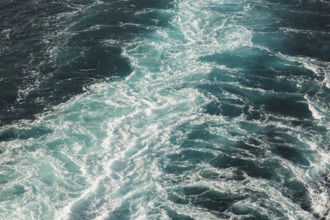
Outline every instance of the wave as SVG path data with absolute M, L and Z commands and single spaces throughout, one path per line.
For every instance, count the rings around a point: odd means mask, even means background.
M 318 57 L 303 56 L 299 53 L 287 53 L 278 47 L 279 38 L 274 37 L 277 43 L 273 45 L 266 29 L 261 39 L 260 27 L 283 18 L 277 13 L 274 20 L 267 7 L 274 4 L 267 1 L 259 1 L 248 4 L 244 1 L 188 1 L 174 1 L 174 6 L 151 10 L 161 17 L 169 18 L 167 23 L 135 37 L 121 45 L 121 55 L 130 65 L 131 73 L 117 80 L 104 80 L 85 86 L 85 91 L 54 107 L 53 111 L 37 115 L 34 121 L 23 121 L 2 127 L 0 133 L 1 172 L 0 177 L 0 213 L 1 218 L 90 219 L 167 219 L 216 219 L 245 218 L 272 219 L 308 219 L 327 218 L 329 214 L 329 129 L 327 71 L 328 62 Z M 94 17 L 90 23 L 88 31 L 103 27 L 95 26 Z M 118 43 L 109 39 L 102 39 L 102 44 Z M 287 9 L 284 3 L 280 2 L 273 5 Z M 120 26 L 133 28 L 130 22 Z M 142 14 L 150 9 L 140 9 Z M 280 33 L 282 24 L 276 27 Z

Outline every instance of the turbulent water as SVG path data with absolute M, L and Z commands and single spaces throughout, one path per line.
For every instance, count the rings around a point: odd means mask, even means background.
M 217 219 L 330 219 L 330 2 L 326 0 L 134 0 L 0 0 L 0 219 Z

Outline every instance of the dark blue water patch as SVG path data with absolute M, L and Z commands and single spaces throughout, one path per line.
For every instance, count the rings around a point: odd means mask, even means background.
M 198 126 L 194 129 L 191 129 L 191 130 L 187 136 L 187 139 L 192 140 L 208 140 L 215 136 L 208 131 L 207 130 L 205 126 L 201 125 L 202 126 Z
M 80 32 L 81 30 L 85 30 L 96 25 L 101 25 L 100 29 L 96 30 L 90 30 L 84 33 L 87 34 L 92 34 L 96 31 L 100 34 L 99 39 L 103 36 L 110 36 L 119 39 L 127 37 L 131 37 L 129 35 L 138 33 L 153 26 L 163 26 L 170 20 L 170 16 L 167 17 L 168 14 L 160 13 L 159 9 L 170 8 L 170 1 L 156 1 L 152 0 L 148 1 L 143 1 L 143 3 L 139 1 L 130 0 L 129 3 L 126 1 L 108 1 L 107 4 L 103 4 L 88 8 L 83 14 L 79 14 L 75 17 L 71 19 L 81 21 L 72 26 L 70 30 Z M 158 9 L 158 10 L 151 10 L 149 9 Z M 116 34 L 120 31 L 120 35 Z M 137 13 L 142 11 L 144 13 Z M 95 40 L 95 35 L 93 37 Z
M 312 115 L 310 111 L 307 103 L 302 98 L 296 97 L 288 97 L 288 98 L 284 96 L 280 97 L 276 96 L 273 96 L 268 98 L 263 102 L 259 104 L 264 105 L 264 109 L 272 114 L 276 114 L 277 115 L 294 117 L 299 119 L 312 118 Z
M 23 128 L 19 128 L 14 127 L 6 129 L 0 131 L 0 142 L 3 141 L 8 141 L 16 139 L 25 140 L 32 138 L 36 139 L 37 138 L 41 137 L 50 133 L 51 132 L 53 132 L 49 129 L 44 127 L 34 127 L 25 129 Z
M 235 202 L 246 199 L 246 195 L 235 194 L 227 192 L 221 192 L 213 190 L 205 186 L 200 186 L 188 186 L 177 189 L 169 193 L 169 198 L 172 202 L 185 205 L 189 204 L 197 207 L 195 208 L 205 208 L 209 212 L 219 217 L 226 218 L 231 217 L 223 212 L 229 209 Z
M 260 138 L 259 139 L 264 141 L 269 146 L 269 150 L 274 154 L 278 155 L 281 158 L 291 162 L 292 163 L 297 166 L 306 167 L 310 165 L 310 161 L 313 158 L 308 156 L 314 152 L 307 151 L 308 147 L 305 143 L 301 142 L 297 137 L 290 135 L 286 129 L 280 129 L 273 126 L 266 126 L 264 130 L 255 135 Z
M 0 67 L 1 65 L 0 74 L 0 116 L 1 114 L 0 125 L 4 123 L 8 123 L 19 115 L 19 111 L 13 112 L 13 106 L 16 100 L 17 96 L 18 87 L 24 83 L 24 68 L 28 67 L 30 60 L 29 61 L 30 54 L 42 49 L 41 36 L 35 32 L 43 31 L 41 22 L 37 22 L 37 17 L 43 18 L 43 13 L 36 9 L 38 6 L 29 2 L 30 1 L 16 2 L 13 1 L 9 2 L 5 1 L 0 3 L 0 28 L 1 32 L 0 37 Z M 43 8 L 42 4 L 40 7 Z
M 178 175 L 186 173 L 194 169 L 195 165 L 196 164 L 191 164 L 187 165 L 183 162 L 179 160 L 177 160 L 165 165 L 164 164 L 163 169 L 164 173 Z
M 297 2 L 293 1 L 290 2 L 286 1 L 277 1 L 276 4 L 272 4 L 272 10 L 271 14 L 276 16 L 276 18 L 280 18 L 281 24 L 284 26 L 288 26 L 302 30 L 306 29 L 309 30 L 320 30 L 329 31 L 330 29 L 328 19 L 330 15 L 329 12 L 330 7 L 329 3 L 325 2 L 317 1 L 301 1 Z
M 265 163 L 267 164 L 262 164 L 256 161 L 251 161 L 246 159 L 236 158 L 229 157 L 229 156 L 222 155 L 210 163 L 220 169 L 224 169 L 228 168 L 235 167 L 239 170 L 242 171 L 252 178 L 261 178 L 266 179 L 270 181 L 282 181 L 277 177 L 278 173 L 273 172 L 276 166 L 279 170 L 281 167 L 281 165 L 277 163 L 271 162 Z M 301 206 L 305 211 L 311 211 L 311 200 L 309 197 L 308 191 L 305 187 L 303 183 L 297 180 L 292 180 L 289 176 L 285 178 L 285 185 L 278 187 L 284 195 L 289 198 L 295 203 Z
M 209 93 L 220 99 L 220 101 L 213 101 L 205 106 L 205 112 L 212 115 L 221 115 L 229 117 L 237 117 L 243 114 L 247 117 L 252 119 L 263 118 L 267 115 L 264 114 L 294 117 L 300 119 L 311 119 L 312 115 L 306 102 L 303 96 L 304 94 L 295 93 L 283 93 L 279 91 L 278 93 L 269 93 L 266 91 L 262 91 L 258 90 L 259 84 L 263 87 L 267 88 L 266 82 L 270 84 L 271 91 L 276 87 L 280 88 L 285 85 L 272 86 L 272 81 L 266 81 L 256 82 L 256 84 L 251 84 L 256 90 L 249 89 L 249 83 L 253 83 L 252 81 L 248 83 L 245 81 L 241 87 L 236 84 L 226 84 L 220 83 L 214 84 L 200 85 L 198 88 L 207 94 Z M 221 97 L 223 97 L 226 92 L 237 96 L 240 100 L 244 100 L 242 104 L 238 105 L 234 103 L 226 102 L 221 101 Z M 283 80 L 273 81 L 275 85 Z M 295 92 L 293 88 L 288 90 Z M 313 94 L 312 89 L 309 93 Z
M 289 145 L 277 145 L 279 146 L 275 146 L 272 150 L 273 153 L 277 154 L 283 158 L 284 158 L 294 163 L 299 164 L 306 166 L 310 166 L 310 162 L 306 159 L 304 154 L 298 149 Z
M 214 62 L 220 65 L 224 65 L 230 68 L 239 68 L 240 72 L 244 73 L 244 77 L 252 78 L 252 80 L 254 76 L 258 81 L 258 77 L 263 77 L 273 79 L 280 76 L 289 77 L 303 76 L 304 78 L 312 80 L 317 77 L 314 73 L 309 70 L 305 69 L 300 63 L 292 61 L 285 60 L 280 58 L 274 54 L 270 53 L 254 48 L 247 47 L 243 47 L 227 52 L 201 57 L 200 60 L 204 62 Z M 269 41 L 268 37 L 266 40 Z
M 284 167 L 280 168 L 280 166 L 277 170 L 276 174 L 276 178 L 273 179 L 278 183 L 275 184 L 277 189 L 282 193 L 282 195 L 288 198 L 293 202 L 298 205 L 304 210 L 312 213 L 312 200 L 310 196 L 309 192 L 305 183 L 301 181 L 301 179 L 295 177 L 295 175 L 292 170 L 290 170 Z M 281 185 L 276 185 L 279 183 Z
M 288 27 L 295 28 L 301 30 L 322 30 L 326 31 L 330 29 L 326 18 L 329 16 L 329 11 L 330 5 L 325 2 L 316 1 L 312 2 L 302 1 L 278 1 L 275 3 L 268 0 L 268 2 L 258 3 L 251 3 L 252 11 L 248 16 L 249 19 L 252 19 L 258 23 L 262 24 L 263 23 L 277 28 L 282 27 Z M 244 21 L 248 26 L 252 24 Z M 261 16 L 255 16 L 257 12 Z
M 27 102 L 41 98 L 47 101 L 46 105 L 55 105 L 67 100 L 74 95 L 83 92 L 83 86 L 97 81 L 110 76 L 124 76 L 130 73 L 131 69 L 127 60 L 121 57 L 121 49 L 117 47 L 105 48 L 100 45 L 90 43 L 89 47 L 87 48 L 82 45 L 78 46 L 75 46 L 75 52 L 71 46 L 68 50 L 64 49 L 59 56 L 55 63 L 50 63 L 50 66 L 47 65 L 40 67 L 40 71 L 52 74 L 50 78 L 44 81 L 36 88 L 29 93 L 26 97 Z
M 245 184 L 246 179 L 246 175 L 245 174 L 242 170 L 238 169 L 232 169 L 231 172 L 232 172 L 230 176 L 228 176 L 225 174 L 218 173 L 220 172 L 216 172 L 209 170 L 200 170 L 198 173 L 200 177 L 210 181 L 235 181 L 240 182 L 243 184 Z
M 311 211 L 311 198 L 309 197 L 309 193 L 307 189 L 304 184 L 300 181 L 296 180 L 292 180 L 288 179 L 284 184 L 284 187 L 282 191 L 286 196 L 292 199 L 294 203 L 298 204 L 303 209 L 307 211 Z
M 123 75 L 129 74 L 131 70 L 127 66 L 128 61 L 119 55 L 121 53 L 121 49 L 117 47 L 111 47 L 105 48 L 101 45 L 97 43 L 88 42 L 88 47 L 83 44 L 78 47 L 70 47 L 70 50 L 64 49 L 59 55 L 57 62 L 65 64 L 55 71 L 54 76 L 59 81 L 67 79 L 75 79 L 80 78 L 88 80 L 95 78 L 101 78 L 102 76 Z M 69 63 L 68 60 L 73 60 Z M 83 52 L 83 56 L 81 55 Z
M 287 215 L 280 209 L 281 205 L 280 202 L 271 201 L 270 203 L 269 199 L 271 199 L 272 195 L 267 192 L 248 188 L 244 188 L 243 193 L 245 193 L 249 195 L 249 197 L 250 201 L 257 202 L 260 207 L 268 211 L 269 214 L 266 216 L 264 212 L 259 209 L 257 209 L 253 206 L 249 206 L 248 204 L 240 204 L 234 207 L 233 207 L 232 211 L 236 214 L 240 214 L 241 215 L 246 214 L 250 216 L 256 216 L 253 218 L 247 218 L 250 219 L 274 219 L 272 218 L 286 219 Z M 268 184 L 274 186 L 276 186 L 273 184 Z
M 282 144 L 287 143 L 296 143 L 300 140 L 298 138 L 290 134 L 290 129 L 286 128 L 277 127 L 276 125 L 267 125 L 265 126 L 261 126 L 260 128 L 256 133 L 262 136 L 262 140 L 264 141 Z M 242 128 L 248 129 L 249 128 L 249 124 L 246 124 L 246 126 L 242 126 Z
M 211 165 L 215 167 L 220 169 L 224 169 L 228 168 L 235 167 L 243 171 L 248 175 L 251 177 L 256 178 L 261 178 L 269 180 L 273 179 L 273 173 L 274 175 L 273 166 L 267 166 L 259 162 L 254 160 L 244 159 L 233 157 L 228 156 L 223 154 L 224 155 L 220 155 L 215 159 L 210 162 Z
M 210 81 L 230 82 L 232 82 L 240 78 L 241 77 L 240 74 L 242 73 L 238 72 L 235 72 L 233 73 L 220 69 L 215 68 L 208 74 L 208 78 L 206 78 Z
M 292 56 L 305 56 L 317 59 L 324 61 L 330 61 L 329 52 L 330 54 L 330 38 L 328 34 L 320 34 L 316 33 L 312 34 L 297 33 L 275 32 L 270 33 L 256 33 L 253 38 L 253 42 L 260 45 L 270 48 L 275 51 Z M 330 19 L 330 17 L 326 19 Z
M 271 70 L 266 72 L 269 73 L 267 77 L 262 76 L 264 72 L 258 75 L 258 71 L 252 74 L 246 75 L 247 76 L 243 79 L 238 80 L 241 85 L 248 88 L 259 89 L 266 91 L 281 93 L 300 93 L 302 89 L 300 88 L 294 80 L 290 79 L 290 75 L 286 78 L 276 78 L 276 79 L 268 77 L 268 76 L 273 74 Z
M 318 76 L 306 69 L 300 63 L 283 60 L 275 56 L 256 49 L 246 48 L 243 48 L 233 51 L 200 58 L 205 62 L 215 62 L 221 65 L 225 65 L 230 68 L 241 68 L 233 72 L 217 69 L 213 70 L 209 75 L 209 79 L 213 84 L 199 85 L 198 88 L 206 93 L 210 93 L 221 101 L 215 101 L 206 106 L 206 112 L 213 115 L 221 115 L 229 117 L 239 117 L 242 113 L 251 119 L 260 119 L 264 118 L 264 111 L 272 113 L 301 118 L 311 118 L 311 114 L 304 99 L 305 94 L 312 96 L 321 96 L 325 93 L 319 94 L 320 86 L 315 82 L 320 82 L 324 80 L 324 76 Z M 241 98 L 246 103 L 240 104 L 222 102 L 221 97 L 228 92 Z M 298 87 L 297 79 L 304 82 Z
M 190 217 L 182 214 L 180 214 L 173 210 L 169 207 L 165 207 L 162 209 L 166 210 L 167 215 L 171 218 L 169 219 L 178 220 L 192 220 L 194 219 Z
M 218 138 L 214 134 L 212 135 L 202 129 L 206 129 L 200 126 L 200 130 L 194 129 L 195 131 L 187 135 L 187 139 L 182 142 L 181 147 L 183 149 L 180 153 L 169 156 L 170 161 L 173 161 L 170 164 L 178 162 L 189 161 L 193 163 L 197 163 L 204 162 L 212 164 L 216 167 L 223 169 L 231 167 L 237 167 L 248 173 L 253 177 L 255 177 L 254 171 L 258 170 L 261 176 L 271 179 L 273 174 L 271 167 L 281 166 L 279 164 L 275 165 L 270 160 L 268 164 L 259 164 L 259 161 L 241 159 L 249 156 L 244 154 L 244 152 L 248 151 L 250 156 L 252 154 L 258 158 L 267 156 L 264 146 L 267 142 L 268 150 L 282 158 L 298 165 L 309 166 L 309 160 L 306 156 L 308 146 L 295 137 L 288 133 L 288 130 L 284 128 L 280 129 L 273 125 L 264 127 L 260 125 L 259 128 L 254 129 L 249 123 L 241 127 L 254 133 L 253 135 L 243 142 L 243 140 L 236 142 Z M 212 149 L 221 154 L 215 158 L 213 154 L 203 152 L 198 156 L 199 149 L 203 146 L 198 142 L 193 140 L 206 140 L 210 145 L 208 149 Z M 216 145 L 219 140 L 221 143 L 222 148 L 212 148 L 211 145 Z M 235 155 L 235 157 L 228 156 L 230 155 Z M 216 142 L 211 141 L 216 139 Z M 239 155 L 241 158 L 237 158 Z
M 299 3 L 294 1 L 290 2 L 283 2 L 271 3 L 270 7 L 256 5 L 251 13 L 252 17 L 242 24 L 244 24 L 251 27 L 254 31 L 254 35 L 252 41 L 256 44 L 264 46 L 272 50 L 293 56 L 307 56 L 325 61 L 329 61 L 330 47 L 330 38 L 328 33 L 330 29 L 328 20 L 330 19 L 330 4 L 323 2 L 303 2 Z M 259 26 L 264 27 L 262 24 L 270 20 L 269 15 L 271 15 L 273 22 L 270 24 L 271 28 L 255 28 L 254 25 L 249 24 L 254 18 L 253 14 L 258 13 L 261 11 L 268 15 L 261 22 Z
M 244 141 L 242 140 L 239 141 L 233 146 L 239 150 L 246 151 L 250 154 L 255 155 L 257 159 L 258 158 L 266 157 L 267 152 L 265 148 L 262 146 L 262 142 L 254 137 L 252 137 L 247 140 Z
M 214 156 L 212 153 L 206 152 L 190 149 L 185 149 L 181 151 L 180 152 L 180 153 L 168 155 L 168 159 L 169 159 L 172 161 L 179 161 L 177 160 L 184 161 L 188 161 L 195 164 L 200 163 L 204 161 L 211 160 Z
M 231 117 L 236 117 L 240 116 L 243 112 L 243 108 L 239 106 L 231 105 L 233 104 L 215 102 L 211 102 L 206 106 L 205 111 L 206 112 L 211 115 L 221 115 L 223 116 L 233 118 Z
M 217 101 L 213 101 L 208 104 L 204 107 L 204 112 L 211 115 L 220 115 L 232 118 L 237 117 L 245 113 L 246 108 L 250 110 L 253 106 L 251 102 L 249 105 L 249 98 L 253 100 L 263 99 L 263 94 L 257 94 L 253 91 L 249 91 L 243 90 L 239 88 L 235 85 L 225 84 L 203 84 L 198 86 L 198 89 L 206 94 L 211 94 L 219 99 Z M 236 99 L 232 99 L 224 100 L 223 97 L 225 97 L 226 91 L 239 97 Z
M 252 220 L 257 219 L 266 220 L 270 220 L 275 218 L 282 219 L 286 219 L 287 217 L 284 213 L 275 206 L 275 202 L 270 205 L 267 201 L 269 197 L 266 193 L 247 189 L 245 190 L 250 196 L 250 200 L 254 202 L 258 201 L 258 205 L 268 211 L 272 217 L 271 218 L 262 211 L 257 208 L 250 206 L 247 204 L 240 204 L 234 205 L 231 209 L 232 212 L 237 215 L 242 216 L 243 219 L 247 219 Z
M 15 102 L 15 101 L 17 97 L 16 93 L 15 93 L 17 88 L 16 87 L 15 82 L 5 79 L 3 79 L 0 83 L 1 89 L 3 89 L 2 95 L 3 97 L 0 101 L 1 106 L 6 106 L 7 103 L 11 103 Z
M 168 154 L 166 158 L 166 162 L 163 166 L 164 172 L 170 174 L 170 173 L 178 175 L 187 172 L 194 169 L 198 164 L 210 161 L 215 157 L 212 153 L 204 152 L 202 150 L 203 148 L 199 149 L 201 150 L 195 149 L 184 149 L 178 153 L 174 154 Z
M 1 99 L 0 114 L 2 117 L 0 121 L 0 125 L 11 123 L 11 121 L 24 118 L 31 119 L 35 113 L 42 111 L 45 104 L 42 104 L 41 108 L 33 101 L 27 100 L 23 103 L 16 103 L 18 96 L 18 89 L 31 84 L 36 80 L 29 76 L 31 70 L 45 61 L 46 46 L 43 42 L 44 36 L 55 30 L 57 25 L 51 19 L 54 14 L 71 11 L 65 4 L 38 1 L 38 3 L 34 3 L 30 1 L 14 1 L 6 2 L 0 2 L 1 17 L 0 22 L 1 31 L 6 31 L 0 35 L 1 48 L 3 48 L 0 53 L 0 63 L 2 67 L 0 71 L 1 84 L 0 101 Z M 52 9 L 55 11 L 52 15 Z
M 213 135 L 213 137 L 217 139 L 217 143 L 216 141 L 215 143 L 211 141 L 211 136 L 209 141 L 203 141 L 191 139 L 187 139 L 183 141 L 180 143 L 180 147 L 183 149 L 207 149 L 211 150 L 215 152 L 218 152 L 221 147 L 226 146 L 231 146 L 233 143 L 233 141 L 228 139 L 229 138 Z M 203 129 L 199 130 L 202 131 L 202 130 Z
M 301 120 L 298 119 L 290 121 L 290 125 L 292 125 L 292 127 L 300 127 L 306 130 L 311 130 L 315 131 L 319 130 L 320 132 L 324 132 L 324 129 L 319 129 L 322 128 L 318 126 L 313 123 L 313 120 Z
M 209 146 L 206 144 L 200 144 L 199 142 L 193 141 L 196 137 L 192 137 L 188 135 L 186 138 L 190 140 L 184 140 L 180 146 L 183 149 L 177 154 L 170 154 L 166 159 L 167 161 L 164 166 L 164 173 L 171 173 L 180 174 L 189 172 L 198 164 L 203 163 L 207 163 L 219 169 L 224 169 L 234 167 L 246 173 L 252 177 L 259 178 L 272 179 L 273 175 L 273 168 L 271 168 L 273 164 L 261 164 L 257 161 L 241 158 L 250 157 L 252 153 L 257 157 L 266 156 L 264 148 L 241 142 L 235 142 L 224 139 L 217 138 L 215 143 L 209 138 Z M 251 143 L 261 145 L 260 141 L 255 140 L 254 143 L 251 139 Z M 214 153 L 204 152 L 202 149 L 213 150 Z M 199 132 L 203 133 L 203 128 Z M 247 150 L 250 154 L 245 154 Z M 220 144 L 221 148 L 216 146 Z M 220 154 L 217 156 L 214 154 Z

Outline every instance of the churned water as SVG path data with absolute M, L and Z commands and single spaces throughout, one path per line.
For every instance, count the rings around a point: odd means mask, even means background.
M 2 0 L 0 6 L 0 219 L 330 219 L 330 110 L 330 2 L 326 0 L 275 1 L 267 0 L 116 0 L 71 0 L 59 1 L 33 0 Z

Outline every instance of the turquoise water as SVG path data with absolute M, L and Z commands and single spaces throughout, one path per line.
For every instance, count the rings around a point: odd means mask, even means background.
M 17 89 L 18 94 L 11 107 L 16 118 L 2 126 L 0 132 L 0 219 L 325 219 L 329 218 L 330 153 L 329 148 L 330 127 L 329 16 L 329 1 L 273 1 L 186 0 L 158 3 L 149 0 L 143 4 L 138 2 L 93 1 L 71 2 L 68 12 L 56 13 L 58 24 L 50 23 L 57 35 L 44 44 L 38 53 L 46 53 L 45 63 L 27 68 L 26 80 Z M 35 108 L 36 99 L 42 104 L 26 118 L 17 109 Z M 107 15 L 117 9 L 117 14 L 107 20 Z M 47 66 L 51 75 L 43 75 Z M 27 105 L 29 99 L 34 101 Z

